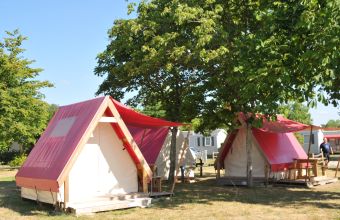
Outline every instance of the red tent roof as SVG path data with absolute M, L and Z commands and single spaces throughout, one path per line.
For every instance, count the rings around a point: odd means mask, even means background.
M 111 98 L 114 104 L 133 137 L 149 165 L 153 165 L 156 161 L 160 151 L 168 133 L 170 127 L 175 127 L 183 125 L 182 123 L 173 122 L 151 117 L 140 113 L 134 110 Z
M 275 172 L 283 170 L 288 167 L 293 161 L 293 159 L 307 159 L 307 155 L 295 137 L 293 133 L 277 133 L 265 132 L 258 130 L 254 129 L 252 132 L 261 149 L 268 161 L 271 166 L 271 170 Z
M 149 165 L 153 165 L 156 161 L 162 147 L 169 131 L 169 127 L 162 127 L 146 128 L 136 127 L 129 125 L 127 125 L 128 128 L 133 137 L 142 153 Z
M 166 126 L 178 126 L 179 124 L 147 116 L 137 112 L 123 105 L 111 98 L 105 97 L 101 97 L 95 99 L 60 107 L 51 120 L 48 126 L 32 150 L 27 159 L 16 175 L 16 181 L 18 186 L 22 186 L 30 188 L 36 188 L 42 190 L 58 191 L 59 187 L 62 183 L 73 162 L 74 155 L 86 142 L 90 134 L 101 117 L 107 115 L 119 118 L 118 123 L 112 123 L 112 127 L 123 142 L 125 147 L 136 164 L 145 165 L 142 153 L 131 145 L 130 137 L 126 125 L 130 127 L 135 142 L 141 143 L 141 137 L 139 133 L 131 129 L 131 125 L 135 125 L 140 130 L 147 128 L 157 129 L 162 128 L 163 132 L 168 129 Z M 155 142 L 160 141 L 160 138 L 164 140 L 162 135 L 151 136 Z M 151 174 L 150 168 L 146 165 L 145 169 Z M 146 151 L 150 151 L 155 150 L 152 148 Z M 149 133 L 153 133 L 150 129 Z M 150 139 L 148 143 L 152 143 Z
M 96 99 L 60 107 L 51 120 L 48 126 L 32 150 L 27 159 L 16 175 L 16 179 L 17 185 L 44 190 L 58 191 L 59 185 L 57 181 L 84 134 L 97 112 L 105 97 L 101 97 Z M 56 132 L 60 130 L 64 132 Z M 36 181 L 29 181 L 34 179 Z

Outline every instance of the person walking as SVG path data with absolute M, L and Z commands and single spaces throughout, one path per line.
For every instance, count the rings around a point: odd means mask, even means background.
M 329 142 L 328 143 L 328 139 L 325 137 L 324 136 L 323 141 L 320 145 L 320 149 L 322 150 L 323 154 L 327 161 L 326 166 L 330 160 L 330 153 L 334 154 L 333 153 L 333 150 Z

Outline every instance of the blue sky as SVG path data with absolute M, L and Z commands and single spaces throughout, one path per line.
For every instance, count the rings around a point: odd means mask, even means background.
M 42 90 L 46 97 L 47 102 L 61 105 L 65 105 L 95 97 L 94 93 L 103 80 L 92 73 L 96 64 L 96 55 L 105 49 L 106 45 L 108 44 L 107 31 L 112 26 L 115 19 L 126 18 L 130 18 L 127 14 L 127 2 L 124 0 L 73 0 L 69 1 L 63 0 L 54 1 L 38 0 L 0 0 L 0 39 L 2 39 L 6 31 L 20 30 L 21 34 L 28 37 L 28 41 L 24 42 L 23 47 L 27 50 L 24 55 L 27 58 L 37 60 L 32 66 L 45 69 L 38 78 L 41 80 L 47 80 L 53 82 L 55 87 Z M 318 125 L 326 122 L 330 119 L 339 119 L 338 109 L 324 106 L 319 104 L 317 109 L 312 109 L 311 112 L 314 124 Z

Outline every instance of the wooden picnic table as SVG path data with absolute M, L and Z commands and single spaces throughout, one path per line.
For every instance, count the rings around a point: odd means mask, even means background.
M 310 177 L 309 168 L 311 168 L 314 177 L 318 176 L 318 171 L 317 167 L 319 158 L 300 159 L 295 158 L 294 160 L 293 158 L 293 169 L 296 169 L 297 171 L 297 179 L 301 179 L 305 178 Z M 305 170 L 306 170 L 307 162 L 308 164 L 306 175 L 302 175 L 302 171 Z

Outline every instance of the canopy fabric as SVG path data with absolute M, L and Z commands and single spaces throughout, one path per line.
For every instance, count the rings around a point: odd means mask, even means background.
M 274 172 L 281 171 L 288 168 L 293 161 L 293 159 L 307 159 L 307 155 L 295 137 L 293 133 L 275 133 L 265 132 L 255 129 L 254 128 L 252 132 L 258 144 L 268 161 L 271 166 L 271 170 Z
M 148 116 L 138 112 L 126 106 L 112 98 L 111 99 L 119 112 L 122 118 L 126 124 L 136 127 L 150 128 L 157 127 L 175 127 L 183 125 L 182 123 L 172 122 L 161 119 Z
M 131 125 L 128 124 L 127 126 L 129 130 L 141 151 L 148 164 L 151 165 L 155 164 L 156 161 L 160 151 L 166 138 L 169 131 L 169 127 L 161 127 L 147 128 L 135 127 Z
M 156 161 L 169 130 L 169 127 L 177 127 L 183 125 L 182 123 L 168 121 L 161 119 L 148 116 L 138 112 L 133 109 L 128 107 L 117 101 L 111 98 L 114 104 L 137 144 L 149 165 L 153 165 Z
M 284 133 L 295 132 L 299 131 L 304 130 L 310 127 L 310 125 L 308 125 L 291 120 L 287 119 L 280 115 L 277 115 L 277 120 L 275 121 L 269 121 L 261 115 L 257 115 L 257 117 L 262 117 L 263 119 L 263 123 L 261 128 L 257 128 L 257 129 L 265 132 L 280 133 Z M 240 113 L 240 117 L 239 118 L 244 121 L 245 121 L 246 116 L 242 113 Z

